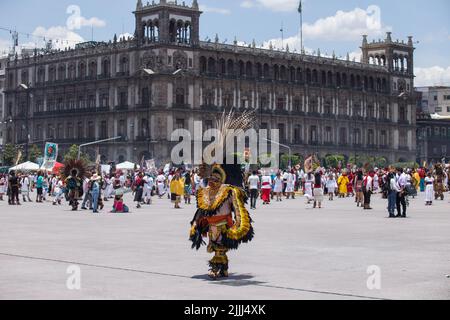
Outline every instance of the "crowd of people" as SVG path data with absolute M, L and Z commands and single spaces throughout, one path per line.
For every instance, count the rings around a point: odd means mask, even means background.
M 273 201 L 295 200 L 298 194 L 303 195 L 307 204 L 312 204 L 313 208 L 323 208 L 325 198 L 331 201 L 341 198 L 354 197 L 356 206 L 366 210 L 371 210 L 372 195 L 380 194 L 382 198 L 387 199 L 389 217 L 406 217 L 409 197 L 416 197 L 418 192 L 425 192 L 425 205 L 432 205 L 435 200 L 443 200 L 444 192 L 450 190 L 449 180 L 450 166 L 438 165 L 430 169 L 424 168 L 413 169 L 393 168 L 378 169 L 348 168 L 340 169 L 319 167 L 306 173 L 303 169 L 281 170 L 270 170 L 262 169 L 245 174 L 244 182 L 251 210 L 255 209 L 260 198 L 263 205 L 268 205 Z M 173 202 L 174 208 L 179 209 L 182 203 L 190 204 L 197 191 L 207 184 L 200 176 L 198 170 L 186 170 L 182 168 L 175 168 L 169 171 L 154 171 L 138 170 L 134 172 L 120 171 L 110 174 L 106 173 L 100 174 L 94 171 L 72 186 L 70 178 L 64 178 L 59 174 L 51 174 L 40 171 L 36 173 L 12 172 L 0 176 L 0 202 L 7 196 L 9 205 L 19 205 L 23 202 L 33 202 L 31 195 L 36 190 L 35 202 L 40 203 L 50 201 L 55 205 L 62 205 L 64 201 L 68 201 L 74 210 L 78 210 L 78 200 L 81 200 L 81 210 L 91 210 L 96 213 L 105 208 L 105 202 L 113 201 L 111 212 L 130 212 L 129 208 L 123 201 L 124 194 L 133 192 L 135 207 L 140 208 L 144 205 L 151 205 L 153 196 L 161 198 L 166 197 Z

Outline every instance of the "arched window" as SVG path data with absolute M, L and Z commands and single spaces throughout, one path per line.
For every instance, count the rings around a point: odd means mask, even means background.
M 333 85 L 333 76 L 331 71 L 328 71 L 327 76 L 327 86 L 332 87 Z
M 207 72 L 207 61 L 206 57 L 202 56 L 200 58 L 200 73 L 202 73 L 203 74 Z
M 185 90 L 182 88 L 177 88 L 176 91 L 176 104 L 179 105 L 184 105 L 185 103 Z
M 103 76 L 108 77 L 106 76 L 110 76 L 110 63 L 109 59 L 105 59 L 104 61 L 103 59 L 102 68 L 102 72 Z
M 312 82 L 312 76 L 311 71 L 312 70 L 308 69 L 306 71 L 306 82 L 307 84 L 311 84 Z
M 318 77 L 318 73 L 316 69 L 315 68 L 312 72 L 312 83 L 314 84 L 318 84 L 319 82 Z
M 219 66 L 219 73 L 223 75 L 226 74 L 226 63 L 224 59 L 220 59 Z
M 128 73 L 129 71 L 129 62 L 128 57 L 124 56 L 120 59 L 120 72 L 124 74 Z
M 263 77 L 266 79 L 270 79 L 270 68 L 268 64 L 266 64 L 268 63 L 264 64 L 263 69 Z
M 321 74 L 321 84 L 322 86 L 326 86 L 327 84 L 326 72 L 324 71 L 322 71 Z
M 296 81 L 300 83 L 304 82 L 303 81 L 303 73 L 301 68 L 297 68 L 296 73 Z
M 208 61 L 208 73 L 211 75 L 215 75 L 216 73 L 216 63 L 215 59 L 211 58 L 209 58 Z
M 287 80 L 287 75 L 286 68 L 285 66 L 281 66 L 280 69 L 280 80 L 284 81 Z
M 235 75 L 234 64 L 233 60 L 229 59 L 227 63 L 227 74 L 231 76 L 234 76 Z
M 84 62 L 82 62 L 79 64 L 79 68 L 78 73 L 79 78 L 84 79 L 86 76 L 86 66 Z
M 263 68 L 261 64 L 262 63 L 257 63 L 256 66 L 256 74 L 258 79 L 259 79 L 263 78 Z
M 246 64 L 246 76 L 250 78 L 253 77 L 253 66 L 251 62 L 249 60 Z
M 275 80 L 279 80 L 280 78 L 280 74 L 279 67 L 278 65 L 274 65 L 274 75 L 273 79 Z
M 60 65 L 58 69 L 58 80 L 61 81 L 66 79 L 66 66 L 64 65 Z
M 241 77 L 245 76 L 245 65 L 243 61 L 241 59 L 239 62 L 239 76 Z

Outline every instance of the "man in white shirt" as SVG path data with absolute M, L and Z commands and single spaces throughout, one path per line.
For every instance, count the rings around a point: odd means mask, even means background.
M 370 207 L 371 195 L 373 191 L 373 179 L 374 171 L 369 171 L 371 172 L 367 172 L 365 178 L 364 176 L 363 185 L 364 205 L 364 210 L 371 210 L 372 208 Z
M 144 180 L 144 190 L 143 195 L 144 203 L 148 204 L 149 206 L 152 202 L 152 191 L 154 184 L 154 179 L 150 175 L 146 175 L 143 180 Z
M 406 218 L 406 212 L 407 208 L 406 201 L 406 192 L 407 180 L 407 176 L 404 172 L 400 167 L 397 171 L 398 171 L 398 178 L 397 183 L 400 190 L 397 195 L 396 207 L 397 209 L 397 216 L 395 217 L 401 217 Z
M 258 196 L 258 190 L 260 182 L 259 178 L 256 171 L 253 171 L 252 175 L 248 178 L 249 189 L 250 193 L 250 197 L 251 209 L 256 209 L 256 204 Z
M 32 201 L 29 194 L 30 192 L 30 182 L 29 178 L 27 174 L 24 174 L 21 179 L 20 181 L 21 187 L 21 193 L 23 198 L 23 202 L 27 202 L 27 198 L 29 202 L 33 202 Z

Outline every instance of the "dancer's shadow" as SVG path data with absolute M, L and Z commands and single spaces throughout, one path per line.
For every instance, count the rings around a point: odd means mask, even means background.
M 191 278 L 210 282 L 222 285 L 233 286 L 237 287 L 242 286 L 248 286 L 253 285 L 264 284 L 265 282 L 250 280 L 254 278 L 254 276 L 250 274 L 238 274 L 230 273 L 228 278 L 222 278 L 214 280 L 212 279 L 207 275 L 196 275 Z

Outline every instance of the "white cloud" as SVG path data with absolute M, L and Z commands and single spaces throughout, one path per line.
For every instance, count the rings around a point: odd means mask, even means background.
M 51 27 L 47 29 L 41 26 L 35 29 L 33 33 L 37 40 L 38 46 L 43 46 L 43 37 L 47 41 L 51 39 L 52 40 L 53 48 L 58 49 L 63 49 L 67 47 L 74 47 L 78 43 L 85 41 L 82 36 L 70 30 L 65 27 L 59 26 Z
M 371 4 L 366 10 L 360 8 L 356 8 L 351 11 L 337 11 L 335 15 L 318 20 L 312 24 L 305 23 L 303 27 L 304 35 L 306 39 L 341 40 L 353 41 L 361 38 L 361 35 L 365 34 L 371 36 L 379 36 L 392 29 L 391 27 L 383 25 L 381 19 L 381 11 L 379 7 Z
M 438 66 L 435 66 L 427 68 L 415 67 L 415 74 L 416 77 L 415 82 L 415 86 L 418 87 L 426 86 L 445 85 L 450 85 L 450 66 L 445 68 Z
M 228 9 L 221 8 L 209 7 L 205 5 L 200 5 L 200 10 L 204 12 L 211 13 L 216 13 L 226 15 L 228 15 L 232 12 Z
M 275 11 L 282 11 L 286 12 L 290 11 L 297 10 L 299 5 L 299 0 L 245 0 L 241 3 L 241 7 L 248 8 L 257 7 L 261 7 L 269 9 Z
M 82 16 L 80 7 L 76 5 L 71 5 L 67 7 L 66 13 L 70 15 L 67 19 L 66 23 L 67 29 L 72 30 L 78 30 L 84 27 L 106 27 L 106 22 L 100 18 L 94 17 L 88 19 Z

